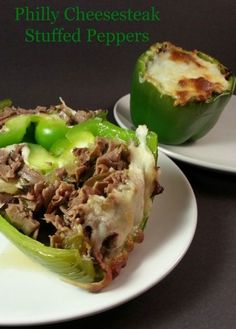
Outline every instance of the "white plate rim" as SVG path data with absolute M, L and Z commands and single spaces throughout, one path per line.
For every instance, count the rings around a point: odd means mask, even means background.
M 1 310 L 0 313 L 0 325 L 25 325 L 46 324 L 59 322 L 82 318 L 106 311 L 110 309 L 118 306 L 140 295 L 158 283 L 172 271 L 182 259 L 189 248 L 193 239 L 196 230 L 197 222 L 197 205 L 195 196 L 192 188 L 188 180 L 181 170 L 177 166 L 177 165 L 163 153 L 159 152 L 160 163 L 165 163 L 169 166 L 175 171 L 175 175 L 180 179 L 189 196 L 191 203 L 190 211 L 192 215 L 190 219 L 188 219 L 189 223 L 188 222 L 189 227 L 188 228 L 189 232 L 183 249 L 175 260 L 162 275 L 154 280 L 152 280 L 144 285 L 144 286 L 137 289 L 131 294 L 123 297 L 119 299 L 112 303 L 105 305 L 107 306 L 102 308 L 100 307 L 94 308 L 92 312 L 88 310 L 82 314 L 70 314 L 66 317 L 67 316 L 48 317 L 36 320 L 32 318 L 28 319 L 23 319 L 11 318 L 3 320 L 1 318 Z M 164 174 L 168 177 L 168 172 Z M 128 261 L 127 268 L 129 265 Z M 0 237 L 1 240 L 1 234 Z
M 185 162 L 190 164 L 209 169 L 214 169 L 212 170 L 227 172 L 232 173 L 236 173 L 236 167 L 229 166 L 226 164 L 222 165 L 218 163 L 209 162 L 199 159 L 182 154 L 167 148 L 170 146 L 159 143 L 158 148 L 161 151 L 171 158 Z M 123 119 L 122 121 L 118 112 L 118 107 L 120 103 L 121 102 L 127 99 L 127 103 L 129 100 L 130 94 L 126 94 L 117 100 L 113 108 L 113 111 L 114 117 L 119 126 L 123 128 L 130 128 L 134 129 L 134 127 L 131 122 L 129 122 L 129 126 L 125 124 L 124 125 Z M 236 96 L 233 95 L 232 98 L 233 96 L 236 100 Z M 177 146 L 174 146 L 176 150 Z M 124 119 L 128 122 L 126 118 Z

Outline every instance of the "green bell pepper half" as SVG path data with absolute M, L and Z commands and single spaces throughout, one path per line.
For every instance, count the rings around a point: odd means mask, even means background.
M 31 121 L 30 116 L 26 115 L 21 115 L 19 116 L 13 117 L 8 120 L 0 131 L 0 147 L 4 147 L 9 145 L 16 144 L 22 142 L 24 135 L 25 137 L 26 131 L 27 129 L 30 124 Z
M 228 88 L 225 92 L 213 96 L 205 102 L 190 102 L 185 105 L 174 105 L 174 98 L 163 93 L 152 81 L 144 79 L 146 72 L 148 63 L 153 60 L 156 53 L 163 44 L 157 43 L 151 47 L 139 57 L 135 65 L 131 83 L 130 104 L 131 119 L 136 126 L 140 124 L 146 124 L 149 129 L 156 132 L 160 143 L 178 145 L 190 141 L 194 141 L 206 135 L 211 128 L 215 125 L 234 91 L 236 80 L 234 75 L 229 76 L 229 80 Z M 227 70 L 217 60 L 210 56 L 201 52 L 197 52 L 197 55 L 204 60 L 220 65 L 222 70 Z
M 72 151 L 74 147 L 86 147 L 94 143 L 96 136 L 121 140 L 127 143 L 131 142 L 138 143 L 138 139 L 134 131 L 123 129 L 107 121 L 101 117 L 95 117 L 72 127 L 66 127 L 56 119 L 51 117 L 36 115 L 19 115 L 8 120 L 4 126 L 5 132 L 0 132 L 0 141 L 4 135 L 6 141 L 0 145 L 4 146 L 23 142 L 26 135 L 28 140 L 35 141 L 40 144 L 36 144 L 27 142 L 26 144 L 29 148 L 28 163 L 33 169 L 46 173 L 60 166 L 67 164 L 71 161 Z M 23 234 L 14 227 L 4 218 L 0 214 L 0 231 L 14 244 L 27 255 L 41 264 L 50 270 L 58 274 L 66 280 L 75 285 L 93 291 L 98 291 L 107 279 L 107 274 L 98 265 L 94 264 L 92 259 L 84 256 L 82 251 L 84 240 L 82 233 L 78 231 L 75 235 L 66 240 L 66 249 L 62 249 L 50 247 Z M 155 157 L 157 156 L 157 135 L 153 132 L 149 132 L 146 140 L 148 146 Z M 57 137 L 50 139 L 50 143 L 45 142 L 47 134 L 47 127 L 53 131 Z M 59 125 L 52 125 L 57 122 Z M 28 129 L 30 134 L 26 134 Z M 38 126 L 42 123 L 42 127 Z

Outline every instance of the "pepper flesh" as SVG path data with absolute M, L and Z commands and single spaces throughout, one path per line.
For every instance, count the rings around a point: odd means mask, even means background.
M 5 219 L 0 215 L 0 231 L 6 235 L 16 246 L 34 260 L 36 260 L 41 264 L 59 274 L 63 277 L 68 281 L 76 281 L 78 286 L 79 284 L 82 287 L 87 284 L 93 282 L 95 279 L 96 275 L 92 260 L 87 258 L 83 258 L 80 254 L 78 249 L 62 249 L 54 248 L 46 246 L 39 242 L 21 233 L 15 228 Z M 102 275 L 101 277 L 98 279 L 102 279 Z
M 20 115 L 11 117 L 7 120 L 3 126 L 0 131 L 1 136 L 0 141 L 0 147 L 5 147 L 5 146 L 18 143 L 23 142 L 25 137 L 27 137 L 27 141 L 32 142 L 36 141 L 41 145 L 46 148 L 50 148 L 51 144 L 64 135 L 67 129 L 65 121 L 54 115 L 38 114 L 40 115 L 24 114 Z
M 0 147 L 4 147 L 12 144 L 19 143 L 23 140 L 23 138 L 26 133 L 27 127 L 29 126 L 30 122 L 30 116 L 21 115 L 20 116 L 11 118 L 8 120 L 0 131 Z
M 205 101 L 191 101 L 184 105 L 175 105 L 175 99 L 161 91 L 156 84 L 152 80 L 144 79 L 147 69 L 148 63 L 153 60 L 156 53 L 160 50 L 163 45 L 158 43 L 154 45 L 140 56 L 137 61 L 135 66 L 131 84 L 130 105 L 131 117 L 133 122 L 136 126 L 140 124 L 146 124 L 150 130 L 156 131 L 160 143 L 177 145 L 189 141 L 194 141 L 206 135 L 211 128 L 215 125 L 228 102 L 234 90 L 236 81 L 235 76 L 229 74 L 228 81 L 228 89 L 221 93 L 214 95 Z M 197 52 L 197 56 L 206 61 L 220 65 L 227 75 L 227 69 L 222 66 L 217 60 L 201 52 Z
M 125 130 L 113 124 L 100 116 L 89 119 L 70 128 L 66 127 L 65 123 L 62 119 L 57 118 L 53 115 L 41 115 L 24 114 L 8 119 L 0 131 L 1 136 L 0 141 L 0 147 L 3 147 L 14 144 L 24 142 L 24 138 L 27 134 L 27 130 L 32 123 L 34 126 L 28 137 L 27 135 L 27 142 L 34 143 L 34 141 L 48 150 L 53 150 L 53 153 L 58 153 L 57 144 L 61 149 L 60 153 L 65 151 L 79 143 L 82 137 L 81 132 L 89 132 L 95 136 L 99 136 L 107 138 L 117 138 L 126 142 L 133 141 L 138 142 L 134 132 L 130 130 Z M 149 130 L 147 137 L 147 144 L 151 151 L 156 156 L 157 135 L 153 132 Z

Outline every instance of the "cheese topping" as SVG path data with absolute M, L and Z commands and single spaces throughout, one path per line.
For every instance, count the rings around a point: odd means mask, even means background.
M 220 65 L 217 63 L 210 62 L 199 57 L 196 51 L 189 52 L 168 43 L 165 43 L 166 47 L 155 54 L 153 60 L 148 63 L 147 68 L 147 72 L 144 79 L 150 81 L 153 83 L 159 88 L 161 92 L 175 98 L 175 105 L 179 104 L 183 105 L 192 100 L 200 101 L 204 101 L 212 96 L 213 93 L 221 93 L 228 89 L 229 83 L 226 79 L 224 74 L 221 72 Z
M 122 247 L 128 235 L 136 230 L 143 220 L 149 213 L 151 205 L 151 196 L 153 188 L 153 183 L 156 177 L 155 160 L 151 152 L 146 144 L 146 140 L 147 130 L 146 126 L 139 126 L 136 132 L 136 134 L 140 142 L 138 146 L 131 144 L 129 148 L 131 155 L 131 162 L 127 170 L 128 178 L 126 182 L 121 184 L 111 192 L 107 198 L 97 195 L 90 195 L 86 205 L 87 211 L 86 225 L 90 225 L 92 228 L 92 240 L 97 249 L 100 249 L 104 240 L 112 234 L 116 234 L 116 248 Z

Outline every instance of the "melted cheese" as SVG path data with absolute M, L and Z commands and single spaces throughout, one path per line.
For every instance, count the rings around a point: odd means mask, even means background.
M 107 198 L 97 195 L 90 195 L 86 205 L 86 211 L 87 215 L 85 224 L 91 226 L 92 230 L 92 234 L 91 238 L 96 248 L 100 249 L 104 240 L 110 235 L 115 233 L 117 234 L 116 243 L 116 248 L 122 247 L 127 237 L 130 233 L 135 232 L 136 228 L 140 225 L 144 217 L 148 215 L 151 205 L 151 195 L 156 173 L 155 166 L 155 159 L 146 144 L 147 127 L 141 125 L 137 130 L 137 136 L 140 142 L 138 146 L 130 145 L 129 148 L 131 155 L 131 162 L 129 167 L 127 170 L 128 178 L 125 184 L 121 184 L 109 194 Z
M 219 65 L 204 60 L 197 56 L 196 52 L 185 52 L 180 48 L 173 46 L 169 46 L 166 51 L 161 51 L 155 54 L 154 59 L 147 64 L 147 72 L 145 79 L 157 85 L 163 93 L 178 99 L 184 92 L 187 97 L 187 101 L 197 97 L 197 100 L 201 100 L 198 96 L 205 92 L 204 87 L 209 89 L 210 84 L 212 88 L 212 92 L 217 92 L 219 93 L 225 91 L 228 87 L 228 82 L 220 70 Z M 204 83 L 199 87 L 199 85 L 196 86 L 194 82 L 198 80 L 199 78 L 208 83 L 208 86 L 206 87 Z M 179 58 L 175 58 L 173 55 L 173 51 L 179 54 Z M 182 84 L 181 81 L 188 82 L 188 79 L 191 83 Z

